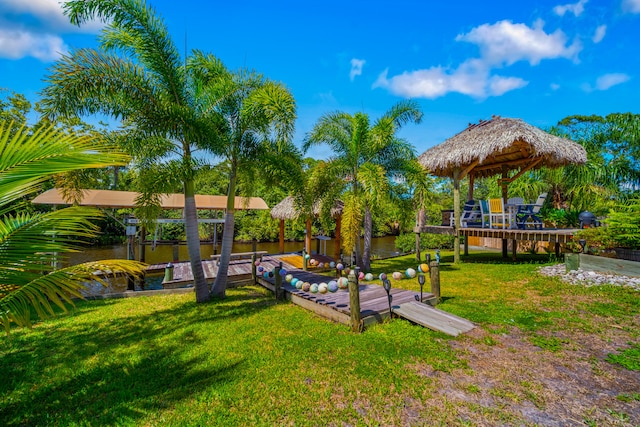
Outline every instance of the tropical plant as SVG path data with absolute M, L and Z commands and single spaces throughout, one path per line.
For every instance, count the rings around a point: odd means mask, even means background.
M 295 101 L 289 90 L 280 83 L 272 81 L 255 72 L 242 70 L 235 72 L 228 71 L 210 54 L 196 52 L 190 60 L 190 68 L 195 79 L 201 83 L 196 94 L 201 109 L 207 112 L 215 126 L 216 144 L 208 146 L 212 152 L 225 160 L 228 166 L 228 177 L 227 202 L 220 260 L 217 275 L 211 291 L 212 295 L 221 297 L 225 295 L 229 262 L 234 238 L 235 198 L 241 185 L 244 194 L 251 193 L 255 184 L 257 175 L 267 175 L 275 182 L 296 180 L 296 172 L 301 161 L 300 154 L 292 142 L 296 113 Z
M 98 210 L 76 206 L 45 213 L 29 214 L 15 202 L 34 193 L 45 180 L 50 179 L 53 175 L 85 168 L 96 168 L 126 164 L 129 157 L 121 153 L 107 151 L 101 140 L 64 133 L 51 127 L 32 130 L 24 126 L 16 128 L 5 122 L 0 122 L 0 238 L 0 320 L 8 333 L 12 322 L 22 327 L 31 325 L 31 309 L 35 310 L 40 319 L 54 314 L 54 305 L 66 310 L 66 303 L 72 304 L 71 297 L 82 297 L 80 290 L 90 281 L 104 282 L 106 275 L 121 273 L 141 275 L 145 266 L 134 261 L 115 260 L 91 262 L 56 270 L 55 265 L 69 253 L 74 252 L 79 244 L 97 235 L 99 231 L 92 221 L 104 217 Z
M 326 144 L 335 152 L 327 169 L 331 175 L 336 187 L 344 190 L 343 199 L 345 205 L 343 213 L 342 232 L 343 247 L 349 253 L 355 248 L 357 264 L 365 271 L 370 270 L 372 226 L 372 212 L 378 205 L 381 198 L 387 195 L 388 179 L 402 172 L 408 161 L 415 156 L 413 148 L 406 140 L 399 138 L 396 134 L 403 125 L 409 122 L 420 123 L 422 116 L 419 106 L 415 101 L 403 101 L 396 104 L 372 125 L 367 114 L 357 113 L 353 115 L 342 112 L 336 112 L 323 115 L 306 137 L 303 148 L 306 152 L 313 145 Z M 362 251 L 358 248 L 360 230 L 364 223 L 364 247 Z
M 100 113 L 124 120 L 126 133 L 126 148 L 133 155 L 138 167 L 137 182 L 141 196 L 137 201 L 139 208 L 136 213 L 150 220 L 159 215 L 159 196 L 180 182 L 185 196 L 184 214 L 188 252 L 194 279 L 197 302 L 209 300 L 209 291 L 202 266 L 195 199 L 194 177 L 199 166 L 194 151 L 213 146 L 216 133 L 212 117 L 196 97 L 201 83 L 197 79 L 198 74 L 190 72 L 168 32 L 165 23 L 144 0 L 73 0 L 64 4 L 64 9 L 73 24 L 80 25 L 90 19 L 100 18 L 110 23 L 102 31 L 99 49 L 79 49 L 62 58 L 56 63 L 47 79 L 49 85 L 44 89 L 43 110 L 51 118 Z M 223 68 L 216 59 L 214 66 Z

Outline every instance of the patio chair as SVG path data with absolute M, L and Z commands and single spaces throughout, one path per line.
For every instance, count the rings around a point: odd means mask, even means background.
M 497 228 L 499 227 L 505 229 L 507 226 L 507 214 L 504 209 L 503 199 L 499 198 L 493 198 L 489 200 L 489 212 L 490 228 Z
M 489 229 L 491 226 L 489 205 L 487 200 L 481 200 L 479 201 L 481 216 L 481 220 L 482 228 L 488 227 Z
M 520 208 L 516 214 L 516 221 L 518 228 L 525 229 L 530 227 L 538 230 L 542 229 L 543 223 L 542 219 L 539 217 L 539 213 L 544 203 L 548 193 L 541 193 L 534 204 L 524 205 Z
M 480 207 L 473 199 L 466 202 L 463 209 L 462 215 L 460 219 L 461 227 L 480 227 L 482 224 L 482 219 L 481 214 Z

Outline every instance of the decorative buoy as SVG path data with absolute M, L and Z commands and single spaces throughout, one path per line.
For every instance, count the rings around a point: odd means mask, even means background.
M 323 294 L 327 293 L 328 289 L 328 284 L 323 282 L 318 285 L 318 292 L 322 294 Z
M 367 273 L 364 278 L 364 280 L 368 281 L 372 281 L 374 278 L 373 274 L 371 273 Z
M 342 277 L 337 280 L 338 287 L 342 289 L 347 289 L 349 284 L 348 279 L 349 278 L 344 277 Z
M 287 270 L 283 268 L 282 270 L 281 268 L 279 273 L 281 277 L 286 277 L 287 275 Z
M 328 288 L 329 292 L 333 293 L 337 291 L 339 287 L 338 286 L 337 281 L 333 280 L 328 283 Z
M 292 274 L 288 274 L 285 276 L 285 280 L 287 283 L 291 283 L 293 278 L 293 275 Z
M 317 283 L 312 283 L 310 287 L 310 291 L 313 293 L 317 293 L 319 287 Z
M 296 285 L 300 280 L 296 278 L 292 278 L 292 280 L 290 282 L 292 286 L 296 286 Z
M 336 269 L 340 271 L 344 269 L 344 265 L 342 263 L 338 263 L 336 266 Z
M 418 270 L 423 273 L 425 273 L 429 272 L 429 268 L 428 264 L 424 263 L 423 263 L 418 266 Z
M 397 271 L 392 274 L 392 278 L 395 280 L 401 280 L 403 278 L 403 274 Z
M 329 263 L 329 267 L 333 269 L 334 268 L 336 268 L 336 263 L 332 261 Z
M 302 290 L 305 292 L 309 292 L 310 288 L 310 286 L 309 282 L 304 282 L 302 285 Z
M 416 276 L 416 270 L 415 270 L 412 268 L 408 268 L 405 272 L 406 277 L 409 278 L 415 278 Z
M 360 280 L 364 280 L 365 276 L 364 272 L 360 272 L 358 276 L 359 281 Z
M 379 278 L 382 281 L 387 279 L 387 277 L 386 273 L 380 273 Z
M 260 260 L 257 260 L 254 262 L 255 266 L 259 266 L 261 262 Z
M 298 280 L 295 285 L 296 289 L 302 289 L 304 284 L 305 283 L 301 280 Z

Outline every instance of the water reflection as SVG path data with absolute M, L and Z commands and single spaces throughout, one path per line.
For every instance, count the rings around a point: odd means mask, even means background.
M 81 252 L 69 255 L 69 264 L 73 265 L 85 262 L 107 259 L 127 259 L 127 249 L 126 244 L 112 246 L 88 248 Z M 152 264 L 173 261 L 175 248 L 171 245 L 158 245 L 153 249 L 148 245 L 145 252 L 146 263 Z M 383 258 L 395 255 L 398 253 L 395 247 L 395 236 L 372 238 L 372 255 Z M 265 251 L 274 254 L 279 253 L 279 242 L 258 242 L 256 250 Z M 285 252 L 297 252 L 303 250 L 304 242 L 285 242 Z M 252 251 L 252 243 L 234 242 L 233 252 L 247 252 Z M 201 245 L 201 253 L 202 259 L 208 259 L 214 252 L 213 244 Z M 186 244 L 180 244 L 178 248 L 178 257 L 180 261 L 189 261 Z M 334 241 L 332 240 L 326 243 L 326 255 L 335 258 Z M 315 253 L 318 248 L 317 242 L 312 240 L 312 249 Z M 137 244 L 135 250 L 136 259 L 140 258 Z M 216 253 L 220 253 L 220 245 L 218 245 Z M 323 248 L 319 251 L 323 253 Z

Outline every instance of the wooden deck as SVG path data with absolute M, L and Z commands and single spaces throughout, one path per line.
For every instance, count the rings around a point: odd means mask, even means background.
M 540 241 L 560 243 L 567 243 L 571 241 L 573 236 L 578 229 L 543 229 L 539 230 L 529 229 L 502 229 L 471 227 L 459 228 L 460 236 L 477 237 L 533 241 Z M 455 235 L 455 231 L 454 227 L 448 226 L 425 226 L 421 228 L 415 228 L 413 232 L 420 233 L 443 234 L 451 235 Z
M 394 314 L 416 323 L 454 336 L 472 329 L 474 324 L 448 313 L 433 308 L 429 304 L 435 304 L 435 296 L 428 292 L 423 292 L 422 300 L 428 304 L 417 301 L 420 297 L 417 292 L 392 287 L 392 310 Z M 348 289 L 340 289 L 336 292 L 318 293 L 305 292 L 282 280 L 282 287 L 288 300 L 320 316 L 349 326 L 351 314 Z M 373 284 L 359 283 L 361 327 L 365 328 L 371 324 L 380 323 L 390 316 L 387 293 L 382 286 Z M 305 271 L 295 266 L 302 263 L 300 255 L 269 255 L 263 257 L 260 264 L 267 272 L 280 265 L 296 278 L 309 283 L 327 283 L 336 278 L 322 274 L 316 269 Z M 242 259 L 230 262 L 228 273 L 230 286 L 253 284 L 251 260 Z M 184 286 L 194 281 L 189 262 L 174 263 L 174 280 L 163 281 L 163 286 L 167 289 Z M 215 261 L 205 260 L 203 264 L 207 281 L 212 281 L 219 270 Z M 273 291 L 275 290 L 275 277 L 268 277 L 258 274 L 256 278 L 257 283 Z M 148 267 L 149 271 L 163 271 L 167 264 L 159 264 Z

